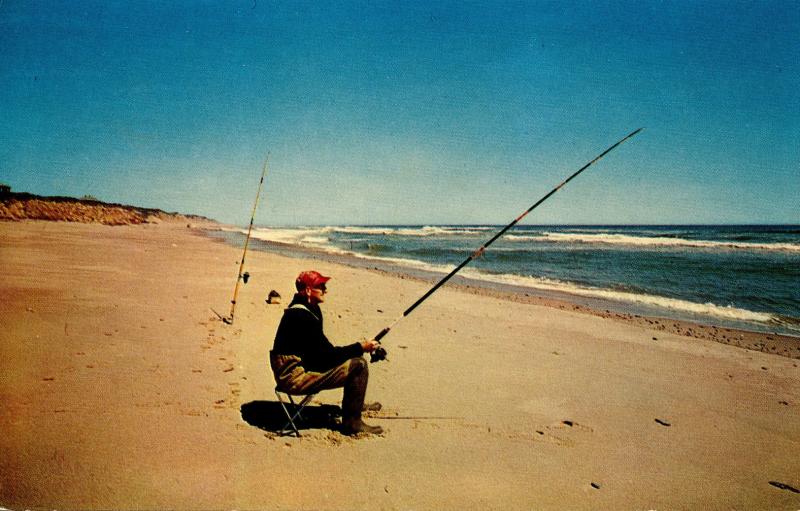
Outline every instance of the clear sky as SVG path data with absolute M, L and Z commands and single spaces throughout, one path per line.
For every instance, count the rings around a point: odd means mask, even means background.
M 613 152 L 530 215 L 525 223 L 800 223 L 800 1 L 788 1 L 375 2 L 157 1 L 40 1 L 0 0 L 0 180 L 16 190 L 45 195 L 94 196 L 104 200 L 204 215 L 245 226 L 249 219 L 265 153 L 271 151 L 269 172 L 256 222 L 262 224 L 507 223 L 579 167 L 632 130 L 645 126 L 642 133 Z

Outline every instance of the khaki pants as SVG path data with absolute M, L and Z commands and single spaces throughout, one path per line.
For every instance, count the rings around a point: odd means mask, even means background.
M 352 358 L 325 372 L 318 372 L 306 371 L 300 364 L 301 360 L 297 357 L 292 355 L 281 355 L 270 352 L 270 364 L 274 374 L 278 389 L 284 392 L 303 395 L 317 392 L 328 389 L 345 388 L 342 403 L 343 419 L 360 419 L 365 396 L 368 379 L 368 364 L 363 357 Z

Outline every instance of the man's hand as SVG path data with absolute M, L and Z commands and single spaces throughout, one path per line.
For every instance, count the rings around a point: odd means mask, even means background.
M 376 341 L 373 339 L 369 340 L 361 341 L 361 346 L 364 352 L 371 353 L 380 346 L 380 343 Z

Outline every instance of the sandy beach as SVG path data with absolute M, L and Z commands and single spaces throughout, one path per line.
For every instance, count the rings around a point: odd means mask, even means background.
M 322 417 L 341 399 L 341 390 L 321 392 L 311 411 L 312 424 L 299 439 L 275 434 L 282 424 L 266 357 L 297 272 L 313 268 L 333 277 L 324 308 L 328 338 L 340 345 L 376 335 L 429 287 L 428 283 L 375 271 L 251 251 L 247 257 L 250 282 L 241 288 L 233 326 L 222 323 L 217 314 L 228 314 L 241 251 L 180 222 L 119 226 L 38 221 L 0 222 L 0 508 L 24 509 L 800 509 L 800 362 L 791 339 L 735 332 L 589 310 L 566 303 L 526 299 L 445 286 L 384 339 L 390 360 L 371 365 L 368 399 L 385 405 L 368 420 L 385 428 L 382 436 L 361 438 L 344 437 Z M 267 305 L 264 300 L 272 288 L 284 297 L 284 305 Z

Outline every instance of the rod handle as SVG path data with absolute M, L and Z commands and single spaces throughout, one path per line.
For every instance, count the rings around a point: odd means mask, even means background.
M 387 327 L 386 327 L 374 337 L 374 340 L 379 342 L 386 335 L 387 335 L 391 328 Z

